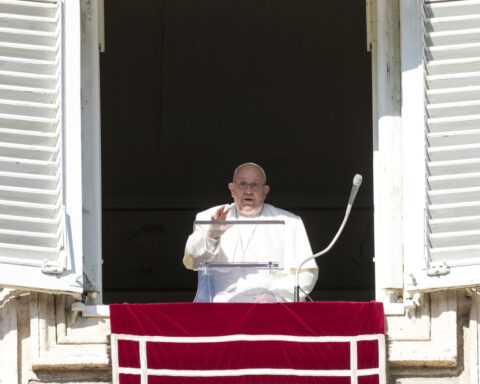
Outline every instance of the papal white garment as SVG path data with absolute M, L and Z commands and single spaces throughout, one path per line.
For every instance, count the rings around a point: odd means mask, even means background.
M 258 296 L 271 297 L 265 301 L 279 302 L 293 301 L 293 291 L 295 284 L 295 275 L 298 264 L 307 257 L 313 255 L 303 222 L 299 216 L 265 203 L 259 215 L 252 217 L 242 216 L 233 203 L 225 221 L 251 221 L 252 225 L 235 225 L 225 231 L 218 241 L 208 237 L 207 226 L 196 226 L 193 233 L 188 238 L 183 259 L 184 265 L 189 269 L 197 270 L 199 265 L 203 263 L 254 262 L 281 261 L 282 268 L 273 272 L 263 271 L 247 276 L 236 277 L 233 273 L 227 277 L 232 280 L 231 284 L 226 284 L 217 294 L 214 301 L 221 302 L 248 302 L 255 301 Z M 313 259 L 302 266 L 299 276 L 299 286 L 308 293 L 314 288 L 318 275 L 318 267 Z M 278 247 L 282 249 L 282 260 L 265 259 L 265 249 Z M 220 205 L 197 214 L 196 221 L 209 221 Z M 270 226 L 268 230 L 254 224 L 259 221 L 278 220 L 285 221 L 283 226 Z M 301 300 L 305 295 L 301 291 Z

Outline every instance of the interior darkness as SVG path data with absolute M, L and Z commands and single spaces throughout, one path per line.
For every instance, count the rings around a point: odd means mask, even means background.
M 356 0 L 142 0 L 105 0 L 106 52 L 101 54 L 103 213 L 103 276 L 104 302 L 148 302 L 193 301 L 197 274 L 184 268 L 182 262 L 184 247 L 197 211 L 232 200 L 226 187 L 237 164 L 254 160 L 265 167 L 271 188 L 267 202 L 302 215 L 315 253 L 329 244 L 342 221 L 354 173 L 362 173 L 364 181 L 346 228 L 333 250 L 318 260 L 321 274 L 312 297 L 317 300 L 369 300 L 374 298 L 371 80 L 371 57 L 366 50 L 365 3 Z

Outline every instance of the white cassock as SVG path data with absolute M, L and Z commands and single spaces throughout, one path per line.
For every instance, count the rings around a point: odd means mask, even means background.
M 207 225 L 195 226 L 194 231 L 187 240 L 183 262 L 187 269 L 197 270 L 199 265 L 205 263 L 259 262 L 280 261 L 281 269 L 272 271 L 265 270 L 246 275 L 239 275 L 234 271 L 226 275 L 222 284 L 217 281 L 217 292 L 213 301 L 220 302 L 252 302 L 256 301 L 273 302 L 280 302 L 293 301 L 293 292 L 295 284 L 295 275 L 298 264 L 306 258 L 313 254 L 303 222 L 299 216 L 285 210 L 266 204 L 256 217 L 241 216 L 233 203 L 231 209 L 227 215 L 226 221 L 251 221 L 253 225 L 234 225 L 225 231 L 218 241 L 208 237 Z M 318 277 L 318 267 L 314 260 L 309 260 L 302 268 L 299 275 L 299 285 L 307 293 L 311 292 Z M 197 214 L 196 221 L 209 221 L 220 206 L 217 206 Z M 256 221 L 284 221 L 284 226 L 257 226 Z M 304 294 L 300 291 L 301 301 L 305 298 Z M 275 258 L 281 253 L 281 261 Z M 270 255 L 265 259 L 266 254 Z

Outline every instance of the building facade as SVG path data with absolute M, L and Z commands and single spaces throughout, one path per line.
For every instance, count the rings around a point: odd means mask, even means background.
M 367 0 L 367 49 L 372 51 L 373 147 L 376 300 L 384 302 L 387 330 L 387 370 L 390 383 L 479 383 L 479 338 L 480 231 L 479 126 L 480 106 L 480 2 L 476 0 Z M 0 383 L 111 383 L 108 308 L 102 300 L 102 271 L 99 48 L 103 49 L 102 1 L 54 0 L 37 1 L 1 0 L 0 5 L 0 253 L 0 351 Z

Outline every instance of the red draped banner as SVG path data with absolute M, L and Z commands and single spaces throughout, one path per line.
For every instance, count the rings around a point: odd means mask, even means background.
M 385 345 L 383 308 L 382 303 L 324 302 L 265 304 L 227 303 L 126 304 L 110 306 L 113 384 L 185 384 L 267 383 L 338 384 L 385 384 Z

